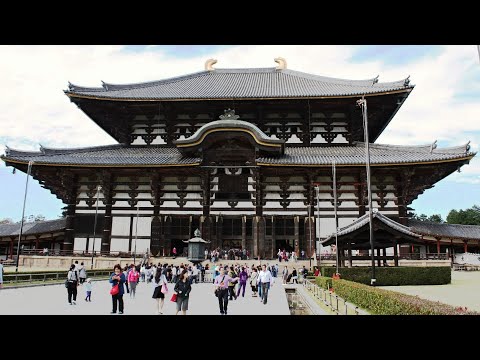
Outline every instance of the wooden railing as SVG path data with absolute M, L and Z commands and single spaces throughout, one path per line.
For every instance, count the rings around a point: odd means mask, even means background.
M 400 255 L 398 259 L 413 260 L 448 260 L 449 258 L 447 253 L 422 253 L 424 254 L 418 253 L 411 253 L 409 254 Z

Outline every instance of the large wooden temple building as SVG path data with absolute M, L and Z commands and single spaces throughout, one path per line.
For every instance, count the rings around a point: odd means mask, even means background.
M 31 175 L 67 205 L 67 215 L 63 250 L 92 250 L 98 185 L 100 185 L 95 249 L 106 251 L 150 251 L 155 255 L 169 255 L 174 246 L 180 250 L 198 227 L 211 248 L 239 248 L 248 250 L 254 257 L 273 258 L 279 248 L 312 253 L 317 237 L 326 238 L 335 230 L 331 162 L 336 161 L 339 227 L 346 227 L 368 212 L 362 112 L 355 102 L 363 96 L 368 102 L 368 111 L 371 160 L 373 205 L 379 213 L 403 226 L 408 225 L 408 205 L 428 188 L 469 162 L 474 155 L 468 144 L 449 148 L 437 148 L 434 143 L 422 146 L 377 144 L 376 140 L 388 125 L 414 88 L 408 78 L 393 82 L 380 82 L 378 77 L 362 80 L 337 79 L 287 69 L 286 62 L 280 58 L 276 68 L 221 69 L 213 67 L 214 61 L 207 61 L 204 71 L 151 82 L 122 85 L 102 83 L 102 87 L 90 88 L 69 84 L 66 96 L 93 121 L 116 140 L 117 144 L 84 148 L 55 149 L 44 147 L 35 152 L 10 149 L 1 158 L 8 164 L 26 173 L 29 161 L 33 161 Z M 398 227 L 396 232 L 415 237 Z M 319 208 L 315 188 L 319 185 Z

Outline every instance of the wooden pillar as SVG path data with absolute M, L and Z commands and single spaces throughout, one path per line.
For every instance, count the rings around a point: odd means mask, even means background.
M 246 249 L 246 215 L 242 216 L 242 243 L 241 241 L 242 251 L 244 250 L 242 249 Z
M 315 244 L 315 225 L 314 221 L 315 221 L 313 216 L 309 217 L 311 218 L 306 217 L 305 230 L 304 235 L 305 233 L 305 254 L 308 259 L 313 256 L 313 251 Z
M 415 253 L 414 252 L 414 246 L 412 243 L 411 248 L 411 254 Z
M 210 242 L 209 244 L 206 244 L 206 249 L 208 249 L 212 250 L 214 245 L 212 237 L 212 218 L 209 214 L 209 216 L 201 216 L 200 219 L 200 229 L 202 236 L 203 239 Z
M 37 234 L 35 237 L 35 249 L 38 250 L 39 248 L 39 237 Z
M 468 252 L 468 248 L 467 241 L 464 240 L 464 252 L 467 253 Z
M 211 191 L 210 187 L 211 187 L 210 171 L 206 170 L 202 175 L 201 177 L 203 194 L 202 195 L 203 216 L 209 216 L 210 214 L 210 205 Z
M 164 248 L 162 252 L 164 252 L 166 257 L 167 256 L 171 256 L 172 246 L 171 237 L 172 217 L 173 216 L 169 215 L 164 218 L 163 227 L 164 232 L 163 245 Z
M 397 241 L 398 240 L 394 239 L 394 265 L 398 267 L 399 266 L 398 259 L 398 248 Z
M 162 203 L 161 198 L 163 194 L 161 191 L 162 186 L 161 183 L 161 178 L 159 172 L 152 172 L 150 180 L 150 188 L 152 199 L 153 211 L 153 215 L 151 219 L 151 233 L 150 250 L 153 256 L 164 256 L 165 251 L 163 242 L 164 238 L 162 236 L 162 220 L 160 214 L 160 206 Z M 132 251 L 131 248 L 133 229 L 133 215 L 131 221 L 129 243 L 129 251 Z M 135 251 L 135 244 L 133 248 Z
M 383 258 L 384 256 L 383 262 L 383 266 L 387 266 L 387 262 L 386 257 L 387 253 L 386 255 L 386 248 L 383 248 L 382 250 Z
M 299 242 L 299 216 L 294 216 L 294 250 L 297 256 L 298 257 L 300 253 Z
M 352 261 L 352 253 L 351 242 L 348 242 L 348 267 L 351 268 L 353 266 Z
M 260 216 L 255 216 L 253 219 L 253 225 L 252 223 L 253 231 L 253 245 L 252 258 L 256 260 L 259 256 L 259 220 Z
M 9 258 L 12 259 L 13 259 L 14 242 L 14 240 L 11 240 L 10 243 L 9 254 Z
M 440 241 L 441 240 L 437 239 L 437 253 L 439 256 L 440 252 Z
M 375 249 L 377 250 L 377 266 L 380 267 L 381 265 L 380 252 L 380 248 Z
M 271 226 L 271 234 L 273 253 L 273 258 L 276 258 L 276 255 L 278 251 L 276 245 L 275 225 L 276 220 L 276 216 L 272 216 L 271 219 L 272 219 Z
M 103 202 L 105 205 L 104 226 L 102 234 L 101 251 L 104 252 L 110 252 L 111 240 L 112 215 L 112 191 L 104 191 L 104 198 Z
M 66 201 L 67 199 L 67 216 L 65 224 L 65 238 L 63 242 L 63 250 L 69 251 L 73 251 L 73 243 L 75 240 L 75 211 L 77 203 L 77 188 L 76 177 L 70 174 L 66 173 L 61 176 L 63 185 L 67 188 Z
M 267 253 L 265 237 L 265 217 L 261 216 L 258 221 L 258 241 L 259 253 L 260 257 L 265 259 L 267 257 Z

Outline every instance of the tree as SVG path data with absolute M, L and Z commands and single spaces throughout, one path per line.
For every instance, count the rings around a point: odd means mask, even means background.
M 413 213 L 412 218 L 417 220 L 424 221 L 428 221 L 440 223 L 444 223 L 444 222 L 440 214 L 434 214 L 430 216 L 428 216 L 425 214 L 415 215 L 417 214 Z
M 480 225 L 480 206 L 474 205 L 473 207 L 465 210 L 460 210 L 458 211 L 454 209 L 450 211 L 447 217 L 447 223 L 452 224 L 475 225 Z
M 5 224 L 14 224 L 13 220 L 9 218 L 3 218 L 5 219 L 0 219 L 0 225 Z
M 40 214 L 38 215 L 36 215 L 34 221 L 37 222 L 45 221 L 46 217 Z
M 444 223 L 444 221 L 441 216 L 440 214 L 434 214 L 429 217 L 428 216 L 428 221 L 440 223 Z

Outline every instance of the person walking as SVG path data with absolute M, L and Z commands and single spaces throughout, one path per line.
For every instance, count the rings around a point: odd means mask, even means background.
M 129 292 L 129 286 L 128 277 L 129 269 L 128 264 L 124 266 L 123 273 L 125 277 L 125 287 L 128 294 Z
M 87 278 L 84 287 L 86 292 L 86 296 L 85 301 L 91 302 L 92 284 L 92 280 L 89 278 Z
M 234 297 L 236 301 L 237 297 L 237 296 L 235 293 L 235 287 L 238 281 L 236 280 L 234 281 L 233 281 L 228 284 L 229 296 L 230 296 L 229 300 L 233 300 L 233 296 Z M 232 279 L 236 279 L 237 277 L 237 275 L 235 271 L 233 266 L 231 266 L 229 271 L 228 274 Z
M 298 283 L 298 280 L 297 271 L 294 267 L 292 271 L 292 272 L 291 276 L 292 274 L 292 284 L 295 283 L 299 284 Z
M 118 306 L 119 314 L 123 314 L 124 310 L 124 303 L 123 299 L 124 289 L 125 277 L 122 271 L 120 264 L 116 264 L 114 267 L 114 272 L 110 276 L 109 282 L 112 284 L 112 289 L 116 285 L 118 285 L 118 293 L 112 296 L 112 309 L 111 314 L 115 314 L 117 311 L 117 302 Z
M 239 297 L 241 289 L 243 288 L 242 297 L 244 297 L 246 285 L 248 277 L 248 275 L 243 266 L 239 275 L 239 285 L 237 293 L 237 297 Z
M 262 265 L 262 270 L 259 275 L 259 282 L 261 282 L 262 286 L 262 299 L 264 304 L 266 304 L 267 303 L 268 293 L 269 290 L 272 282 L 273 282 L 273 278 L 270 271 L 266 268 L 266 265 Z
M 134 264 L 131 264 L 131 269 L 128 273 L 128 282 L 130 286 L 130 296 L 131 298 L 135 298 L 136 292 L 136 287 L 139 280 L 140 274 L 137 270 Z
M 186 311 L 188 310 L 188 306 L 189 296 L 191 289 L 191 287 L 188 276 L 188 271 L 184 269 L 180 275 L 179 279 L 174 288 L 175 293 L 177 293 L 176 308 L 176 316 L 182 310 L 183 315 L 186 315 Z
M 81 262 L 81 264 L 79 268 L 79 276 L 80 284 L 83 284 L 85 281 L 87 277 L 86 270 L 83 262 Z
M 163 310 L 164 301 L 165 295 L 168 291 L 166 275 L 166 268 L 164 271 L 162 267 L 158 267 L 154 280 L 154 291 L 152 297 L 154 299 L 156 299 L 156 314 L 163 314 L 162 310 Z
M 174 260 L 175 259 L 177 255 L 177 250 L 175 246 L 172 251 L 173 255 Z
M 252 267 L 252 272 L 250 276 L 250 283 L 252 291 L 252 297 L 257 297 L 257 293 L 258 289 L 257 285 L 258 279 L 258 272 L 256 267 Z
M 68 303 L 71 305 L 76 305 L 77 290 L 78 282 L 78 272 L 75 270 L 76 268 L 75 264 L 71 264 L 70 268 L 67 275 L 67 285 L 68 299 Z M 72 298 L 73 296 L 73 300 L 72 302 Z
M 3 259 L 0 259 L 0 289 L 2 289 L 3 285 L 3 278 L 4 270 L 3 263 Z
M 228 285 L 239 278 L 232 278 L 226 273 L 225 269 L 221 268 L 219 274 L 215 279 L 214 283 L 215 289 L 215 294 L 217 297 L 219 302 L 219 306 L 220 314 L 227 315 L 228 305 Z

